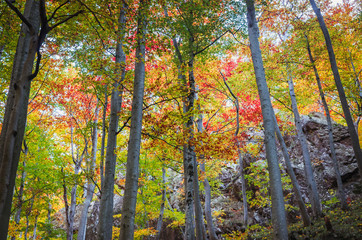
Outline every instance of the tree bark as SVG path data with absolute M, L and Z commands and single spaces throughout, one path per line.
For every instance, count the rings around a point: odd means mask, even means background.
M 134 225 L 136 208 L 138 184 L 139 172 L 139 162 L 141 142 L 142 121 L 143 113 L 144 82 L 145 78 L 145 40 L 147 28 L 147 22 L 148 0 L 141 0 L 138 11 L 137 45 L 134 82 L 132 106 L 131 117 L 131 124 L 127 158 L 126 172 L 125 191 L 123 200 L 121 224 L 120 225 L 120 240 L 128 240 L 134 238 Z
M 360 147 L 358 135 L 354 126 L 354 125 L 347 100 L 342 83 L 340 77 L 336 60 L 332 44 L 328 30 L 321 13 L 314 0 L 309 0 L 316 15 L 325 39 L 326 45 L 328 51 L 331 67 L 341 103 L 350 136 L 352 141 L 352 145 L 358 165 L 360 176 L 362 176 L 362 152 Z
M 330 114 L 328 105 L 326 101 L 324 93 L 322 88 L 321 81 L 319 76 L 318 71 L 315 65 L 315 61 L 313 58 L 309 43 L 307 36 L 305 36 L 307 41 L 307 47 L 309 58 L 313 68 L 315 75 L 321 99 L 324 109 L 326 116 L 327 124 L 328 128 L 329 142 L 331 154 L 332 162 L 335 171 L 337 183 L 338 191 L 338 196 L 341 203 L 341 208 L 346 210 L 347 209 L 348 209 L 346 198 L 340 173 L 334 146 L 333 131 L 333 127 Z
M 306 137 L 302 129 L 302 125 L 299 113 L 297 106 L 296 95 L 295 97 L 294 87 L 291 75 L 287 65 L 288 79 L 289 91 L 291 99 L 292 104 L 292 108 L 295 119 L 295 123 L 297 132 L 298 140 L 301 146 L 304 162 L 304 168 L 308 185 L 308 190 L 311 204 L 314 217 L 318 217 L 322 216 L 322 210 L 318 190 L 313 174 L 313 170 L 308 147 Z
M 157 233 L 155 240 L 159 240 L 161 235 L 162 226 L 164 213 L 165 208 L 166 196 L 167 191 L 166 193 L 167 188 L 166 183 L 166 172 L 164 166 L 162 169 L 162 182 L 163 186 L 161 203 L 160 212 L 156 227 Z
M 118 21 L 118 29 L 119 29 L 117 42 L 116 55 L 116 74 L 118 78 L 114 83 L 111 98 L 111 104 L 110 121 L 108 131 L 108 136 L 105 165 L 104 180 L 102 187 L 102 195 L 100 203 L 100 210 L 98 232 L 98 240 L 112 240 L 113 215 L 113 209 L 114 183 L 116 160 L 117 157 L 115 152 L 117 143 L 117 134 L 119 122 L 119 113 L 121 108 L 122 98 L 122 93 L 119 89 L 125 77 L 125 69 L 126 57 L 123 48 L 124 31 L 126 20 L 126 10 L 127 6 L 123 4 Z
M 211 188 L 208 180 L 206 176 L 205 164 L 203 155 L 201 155 L 200 158 L 200 162 L 201 162 L 200 166 L 200 170 L 201 174 L 205 176 L 203 181 L 204 185 L 205 195 L 205 215 L 207 223 L 207 227 L 210 240 L 217 240 L 218 238 L 216 234 L 213 222 L 211 207 Z M 197 128 L 199 133 L 203 132 L 203 127 L 202 123 L 203 121 L 203 117 L 201 113 L 198 120 L 197 121 Z
M 87 223 L 88 215 L 88 211 L 90 204 L 92 200 L 95 187 L 95 185 L 93 182 L 94 171 L 96 163 L 97 144 L 98 136 L 97 126 L 98 122 L 98 107 L 96 108 L 94 124 L 92 135 L 92 156 L 90 166 L 89 175 L 91 176 L 88 176 L 87 193 L 86 198 L 83 204 L 83 207 L 79 226 L 77 239 L 80 240 L 85 240 L 86 234 Z
M 203 215 L 199 189 L 198 171 L 197 166 L 196 154 L 195 153 L 193 158 L 194 172 L 194 182 L 193 180 L 194 187 L 193 185 L 194 191 L 194 198 L 195 212 L 196 232 L 196 236 L 198 240 L 206 240 L 206 231 L 204 223 L 204 219 Z
M 270 186 L 272 205 L 272 223 L 274 231 L 274 239 L 287 240 L 288 238 L 288 234 L 284 203 L 283 193 L 280 170 L 279 168 L 275 138 L 275 134 L 274 114 L 266 81 L 262 58 L 258 37 L 260 37 L 255 15 L 254 0 L 246 0 L 247 8 L 248 34 L 249 32 L 250 46 L 253 63 L 262 111 L 265 139 L 264 139 L 270 179 Z
M 13 65 L 12 73 L 5 111 L 4 119 L 1 131 L 0 140 L 0 230 L 0 239 L 6 239 L 9 221 L 16 175 L 25 128 L 29 95 L 31 82 L 29 77 L 32 73 L 33 65 L 37 49 L 39 27 L 40 25 L 39 1 L 33 0 L 27 0 L 25 6 L 24 15 L 33 27 L 31 32 L 26 24 L 22 24 Z
M 237 138 L 240 126 L 239 121 L 239 103 L 238 99 L 231 89 L 227 83 L 225 78 L 221 71 L 220 72 L 221 76 L 222 75 L 224 83 L 232 96 L 235 100 L 234 102 L 233 100 L 236 110 L 236 128 L 234 136 L 235 136 L 235 142 L 238 154 L 239 165 L 240 169 L 240 175 L 242 186 L 243 209 L 244 213 L 243 218 L 244 224 L 247 229 L 248 225 L 248 207 L 246 189 L 246 183 L 244 173 L 243 159 L 240 148 L 241 148 L 239 140 Z
M 106 129 L 106 116 L 108 104 L 108 100 L 107 85 L 105 85 L 104 100 L 105 100 L 103 109 L 102 120 L 102 131 L 101 146 L 100 167 L 99 165 L 100 170 L 101 188 L 101 189 L 103 188 L 104 178 L 104 155 L 105 147 Z M 101 196 L 101 193 L 100 194 Z

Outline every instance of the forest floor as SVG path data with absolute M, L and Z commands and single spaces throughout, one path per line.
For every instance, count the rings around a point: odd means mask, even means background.
M 288 227 L 289 237 L 290 240 L 310 240 L 314 239 L 327 240 L 358 240 L 362 239 L 362 200 L 351 201 L 349 205 L 349 209 L 345 211 L 341 209 L 337 203 L 332 204 L 329 208 L 324 209 L 325 218 L 315 219 L 314 218 L 312 226 L 304 227 L 302 221 L 292 224 Z M 259 225 L 254 225 L 249 227 L 247 231 L 243 233 L 237 233 L 225 236 L 226 239 L 243 239 L 247 240 L 255 239 L 266 240 L 273 239 L 272 230 L 272 226 L 262 227 Z

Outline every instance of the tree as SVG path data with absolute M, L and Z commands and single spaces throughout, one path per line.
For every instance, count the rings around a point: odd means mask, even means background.
M 342 83 L 340 77 L 338 68 L 332 44 L 327 27 L 326 26 L 322 15 L 314 0 L 309 0 L 316 15 L 325 39 L 326 45 L 328 51 L 329 59 L 333 73 L 334 78 L 336 86 L 338 91 L 344 114 L 344 117 L 347 123 L 348 130 L 352 140 L 352 144 L 355 155 L 357 161 L 360 174 L 362 177 L 362 152 L 360 147 L 358 135 L 354 126 L 354 123 L 351 116 L 348 104 Z
M 102 194 L 100 206 L 100 211 L 98 231 L 98 239 L 102 240 L 104 239 L 112 239 L 113 213 L 113 199 L 115 170 L 117 157 L 116 152 L 118 127 L 119 115 L 122 103 L 122 84 L 125 78 L 125 67 L 126 57 L 123 49 L 123 45 L 127 7 L 125 3 L 121 7 L 118 22 L 118 30 L 116 53 L 116 78 L 113 84 L 111 99 L 111 104 L 110 121 L 108 131 L 108 137 L 106 155 L 104 177 L 104 181 L 102 187 Z
M 139 167 L 139 163 L 141 140 L 143 109 L 144 86 L 145 76 L 145 40 L 147 28 L 147 13 L 149 4 L 148 0 L 141 0 L 138 12 L 138 24 L 136 38 L 137 36 L 136 61 L 135 66 L 133 94 L 131 118 L 130 138 L 129 139 L 127 157 L 126 178 L 124 199 L 122 209 L 122 214 L 120 234 L 119 240 L 134 239 L 134 224 L 136 209 L 137 194 L 138 190 Z
M 258 37 L 259 37 L 258 28 L 255 15 L 254 0 L 246 0 L 247 8 L 248 31 L 249 35 L 250 45 L 256 80 L 258 87 L 259 95 L 262 109 L 264 128 L 264 138 L 268 163 L 268 167 L 270 178 L 270 185 L 272 201 L 272 222 L 274 229 L 274 235 L 275 239 L 288 239 L 287 225 L 284 206 L 284 202 L 280 172 L 278 162 L 275 139 L 275 130 L 273 109 L 271 103 L 268 88 L 266 82 L 261 52 L 260 50 Z
M 333 133 L 333 128 L 329 110 L 322 87 L 321 81 L 319 76 L 318 71 L 315 65 L 315 61 L 312 55 L 307 35 L 306 38 L 308 55 L 313 68 L 318 86 L 320 96 L 326 116 L 328 129 L 329 142 L 331 154 L 332 161 L 335 172 L 337 182 L 338 192 L 338 196 L 340 200 L 342 209 L 346 209 L 348 208 L 344 191 L 341 177 L 337 160 L 336 153 L 334 146 Z
M 4 121 L 2 127 L 0 138 L 0 188 L 5 190 L 0 192 L 0 238 L 6 239 L 12 199 L 16 173 L 24 134 L 31 81 L 38 75 L 41 58 L 40 49 L 46 37 L 47 33 L 56 27 L 81 13 L 81 10 L 64 18 L 59 22 L 49 27 L 49 23 L 53 18 L 60 7 L 55 10 L 48 20 L 44 0 L 39 1 L 35 0 L 27 0 L 25 6 L 23 15 L 10 1 L 6 0 L 6 2 L 9 6 L 18 16 L 23 22 L 18 40 L 18 44 L 14 60 L 12 75 L 9 88 L 8 98 L 5 109 Z M 37 54 L 37 61 L 34 73 L 32 73 L 35 56 Z
M 297 131 L 298 140 L 301 146 L 304 160 L 304 166 L 306 177 L 308 184 L 309 195 L 311 199 L 312 210 L 315 217 L 322 217 L 322 210 L 318 191 L 316 183 L 314 178 L 311 160 L 309 151 L 306 138 L 302 128 L 302 124 L 299 113 L 295 94 L 294 89 L 293 81 L 291 75 L 289 67 L 287 66 L 288 81 L 290 97 L 291 97 L 293 113 L 295 117 L 295 123 Z

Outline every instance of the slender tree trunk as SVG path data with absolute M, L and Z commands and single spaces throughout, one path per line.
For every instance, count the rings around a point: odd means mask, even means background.
M 195 212 L 196 240 L 202 240 L 206 239 L 206 231 L 204 223 L 204 219 L 202 211 L 201 200 L 200 202 L 199 186 L 198 173 L 196 157 L 195 149 L 192 142 L 194 133 L 193 126 L 193 121 L 194 117 L 192 116 L 192 112 L 194 108 L 194 101 L 197 99 L 194 72 L 194 56 L 192 55 L 189 61 L 189 79 L 190 91 L 187 104 L 188 108 L 186 113 L 190 115 L 188 118 L 187 127 L 189 134 L 188 145 L 188 149 L 191 159 L 186 159 L 191 162 L 186 163 L 191 165 L 193 169 L 190 174 L 193 178 L 192 182 L 193 186 L 193 196 Z M 191 46 L 190 52 L 193 52 L 193 39 L 191 36 L 190 43 L 191 41 L 190 47 Z
M 304 226 L 309 226 L 311 223 L 311 221 L 304 202 L 300 188 L 300 186 L 297 179 L 292 166 L 288 152 L 288 150 L 277 123 L 275 115 L 274 114 L 275 126 L 276 133 L 280 146 L 281 144 L 282 151 L 285 161 L 287 168 L 288 173 L 291 179 L 291 180 L 293 187 L 293 191 L 297 200 L 298 205 L 300 210 Z
M 52 233 L 52 228 L 50 227 L 51 225 L 51 216 L 52 206 L 48 195 L 47 194 L 48 200 L 48 206 L 47 213 L 48 211 L 47 216 L 47 222 L 46 222 L 48 225 L 47 230 L 48 238 Z
M 162 226 L 164 213 L 166 198 L 166 193 L 167 188 L 166 183 L 166 172 L 164 166 L 162 169 L 162 185 L 163 183 L 162 197 L 159 217 L 157 223 L 156 229 L 157 231 L 157 236 L 156 234 L 155 240 L 159 240 L 161 235 Z
M 134 225 L 136 208 L 138 184 L 139 172 L 139 162 L 141 142 L 142 121 L 143 113 L 144 79 L 145 81 L 145 40 L 147 28 L 147 22 L 148 0 L 141 0 L 138 11 L 137 45 L 134 82 L 132 106 L 131 117 L 131 124 L 128 148 L 126 172 L 125 191 L 123 200 L 121 224 L 120 225 L 120 240 L 128 240 L 134 238 Z
M 100 172 L 101 184 L 101 188 L 103 191 L 104 175 L 104 155 L 105 147 L 106 129 L 106 116 L 108 104 L 108 100 L 107 85 L 105 85 L 105 90 L 104 95 L 105 93 L 104 100 L 105 100 L 103 109 L 102 120 L 102 130 L 101 147 L 100 166 Z
M 99 112 L 98 106 L 96 109 L 95 118 L 92 136 L 92 158 L 91 160 L 89 173 L 90 175 L 88 180 L 87 189 L 87 193 L 86 198 L 83 204 L 83 207 L 79 226 L 77 239 L 80 240 L 85 240 L 86 234 L 87 225 L 88 213 L 89 207 L 92 200 L 95 187 L 95 185 L 92 181 L 92 180 L 94 176 L 94 171 L 96 163 L 97 144 L 98 138 L 97 123 L 98 125 L 98 110 Z
M 338 92 L 344 114 L 345 119 L 347 123 L 348 130 L 352 141 L 352 145 L 358 165 L 360 176 L 362 176 L 362 152 L 360 147 L 358 135 L 354 126 L 354 122 L 353 122 L 346 96 L 344 90 L 340 77 L 334 52 L 332 44 L 329 33 L 320 10 L 316 5 L 315 0 L 310 0 L 310 2 L 319 22 L 322 31 L 324 36 L 331 66 L 334 77 L 335 82 Z
M 191 145 L 187 144 L 183 144 L 183 159 L 184 173 L 185 195 L 185 225 L 184 240 L 195 240 L 195 229 L 194 202 L 193 180 L 194 180 L 193 174 L 194 170 L 193 163 L 193 159 L 194 152 Z M 179 44 L 176 38 L 172 38 L 173 44 L 175 48 L 175 57 L 179 60 L 178 67 L 178 79 L 180 82 L 186 94 L 188 92 L 187 88 L 186 77 L 184 73 L 184 68 L 185 62 L 179 49 Z M 193 78 L 190 84 L 191 90 L 187 98 L 183 98 L 183 113 L 186 114 L 193 108 L 194 97 L 195 91 L 195 85 Z M 188 141 L 192 138 L 193 134 L 193 116 L 190 114 L 187 121 L 185 125 L 185 134 Z M 164 12 L 166 17 L 168 17 L 167 9 L 164 6 Z M 191 56 L 192 60 L 193 62 L 193 56 Z M 193 82 L 193 88 L 191 84 Z
M 5 47 L 5 44 L 1 44 L 0 47 L 0 61 Z
M 68 217 L 67 240 L 73 240 L 74 223 L 74 219 L 76 212 L 76 201 L 77 197 L 76 192 L 78 184 L 76 183 L 75 183 L 71 191 L 71 201 L 69 209 Z M 71 152 L 74 164 L 75 164 L 74 169 L 74 174 L 76 177 L 79 173 L 81 168 L 81 164 L 85 155 L 87 154 L 87 140 L 85 140 L 85 146 L 82 153 L 80 157 L 78 157 L 78 151 L 76 157 L 74 156 L 73 145 L 73 139 L 74 137 L 73 132 L 73 128 L 71 125 Z
M 243 221 L 245 226 L 248 227 L 248 207 L 246 191 L 246 183 L 244 173 L 243 159 L 240 148 L 241 148 L 240 143 L 237 138 L 240 126 L 239 121 L 239 103 L 238 99 L 231 89 L 227 83 L 225 78 L 221 71 L 220 72 L 221 76 L 222 75 L 224 83 L 232 96 L 235 100 L 234 102 L 233 100 L 236 110 L 236 130 L 234 135 L 235 137 L 235 141 L 238 154 L 240 170 L 240 174 L 242 186 L 243 209 L 244 211 Z
M 262 58 L 258 37 L 260 37 L 255 15 L 254 0 L 246 0 L 247 6 L 247 12 L 248 30 L 250 42 L 250 46 L 256 79 L 262 111 L 264 127 L 266 154 L 268 163 L 268 167 L 270 179 L 270 186 L 272 205 L 272 223 L 274 231 L 274 238 L 280 240 L 288 240 L 288 234 L 284 203 L 283 193 L 280 170 L 279 168 L 275 138 L 275 134 L 274 114 L 266 81 Z
M 116 159 L 117 157 L 115 151 L 117 143 L 117 136 L 119 117 L 119 113 L 121 108 L 122 98 L 122 91 L 119 90 L 125 77 L 125 69 L 126 57 L 123 48 L 124 31 L 126 20 L 126 6 L 122 5 L 118 22 L 119 29 L 117 42 L 116 55 L 116 73 L 118 77 L 117 81 L 114 82 L 111 98 L 111 104 L 110 121 L 108 131 L 108 136 L 105 167 L 104 180 L 102 187 L 102 195 L 100 203 L 100 210 L 98 232 L 98 240 L 108 240 L 112 239 L 113 215 L 113 199 Z
M 69 231 L 70 226 L 69 219 L 69 209 L 68 198 L 66 183 L 65 178 L 65 174 L 63 168 L 61 169 L 63 176 L 63 185 L 62 183 L 63 189 L 63 197 L 65 208 L 65 214 L 66 228 L 67 234 Z
M 204 223 L 204 219 L 203 215 L 201 202 L 200 197 L 199 188 L 198 171 L 197 166 L 196 155 L 195 153 L 193 158 L 194 172 L 194 182 L 193 180 L 194 188 L 194 196 L 195 212 L 196 232 L 196 236 L 198 240 L 206 240 L 206 231 Z
M 200 158 L 200 162 L 201 162 L 200 166 L 200 170 L 201 174 L 205 176 L 204 179 L 205 200 L 205 215 L 207 223 L 207 227 L 209 235 L 209 239 L 212 240 L 217 240 L 218 238 L 216 234 L 214 226 L 212 217 L 211 204 L 211 188 L 208 180 L 206 176 L 205 164 L 203 155 L 201 155 Z M 203 131 L 203 125 L 202 127 L 203 117 L 201 113 L 198 120 L 197 121 L 197 126 L 198 132 L 202 133 Z
M 19 36 L 18 43 L 14 60 L 12 73 L 5 110 L 4 119 L 1 131 L 0 140 L 0 229 L 0 239 L 6 239 L 9 221 L 16 175 L 25 128 L 30 87 L 31 82 L 29 79 L 32 73 L 33 65 L 37 48 L 37 40 L 40 23 L 39 6 L 39 1 L 33 0 L 27 0 L 25 6 L 24 15 L 33 26 L 33 31 L 30 32 L 26 24 L 22 24 L 21 32 Z
M 332 161 L 335 172 L 337 183 L 339 201 L 340 199 L 342 209 L 348 209 L 348 207 L 342 181 L 338 163 L 334 146 L 333 132 L 333 128 L 331 118 L 329 111 L 329 108 L 325 98 L 317 68 L 316 68 L 315 64 L 315 60 L 313 58 L 309 43 L 307 36 L 305 36 L 307 40 L 307 47 L 309 58 L 313 68 L 318 86 L 319 92 L 326 116 L 328 129 L 329 141 L 330 148 Z
M 290 97 L 291 97 L 292 107 L 295 119 L 295 123 L 297 131 L 298 140 L 301 146 L 304 162 L 304 168 L 308 185 L 308 190 L 311 204 L 314 217 L 318 217 L 322 216 L 322 212 L 320 200 L 317 185 L 314 178 L 312 165 L 309 151 L 307 143 L 306 137 L 302 129 L 302 125 L 299 113 L 297 106 L 296 95 L 295 97 L 294 87 L 291 75 L 289 72 L 289 69 L 287 69 L 288 75 L 288 81 Z
M 29 229 L 29 216 L 31 215 L 33 207 L 34 202 L 34 198 L 32 198 L 31 201 L 30 206 L 26 211 L 26 227 L 24 231 L 24 240 L 27 240 L 27 237 Z
M 73 239 L 74 223 L 74 219 L 76 211 L 76 199 L 77 197 L 76 192 L 77 188 L 77 184 L 76 184 L 72 187 L 71 194 L 71 203 L 70 205 L 68 219 L 69 217 L 69 226 L 67 230 L 67 240 L 71 240 Z M 79 162 L 76 163 L 74 173 L 76 175 L 78 175 L 80 171 L 80 167 L 81 161 L 80 159 Z
M 38 217 L 40 215 L 36 215 L 35 220 L 33 232 L 33 236 L 32 239 L 36 240 L 37 236 L 37 231 Z

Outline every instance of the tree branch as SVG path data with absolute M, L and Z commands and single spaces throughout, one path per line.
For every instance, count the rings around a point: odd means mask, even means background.
M 210 47 L 222 37 L 227 33 L 231 31 L 229 30 L 226 31 L 222 34 L 219 36 L 213 41 L 208 45 L 204 47 L 204 48 L 200 50 L 195 53 L 194 52 L 194 56 L 195 56 L 200 53 L 204 51 Z
M 16 14 L 22 21 L 25 25 L 26 24 L 29 29 L 31 35 L 35 34 L 35 30 L 31 23 L 29 21 L 19 10 L 19 9 L 14 6 L 9 0 L 5 0 L 5 1 L 7 4 Z
M 69 0 L 66 1 L 60 5 L 54 10 L 52 14 L 48 20 L 49 23 L 54 17 L 57 11 L 62 7 L 68 3 L 69 3 Z

